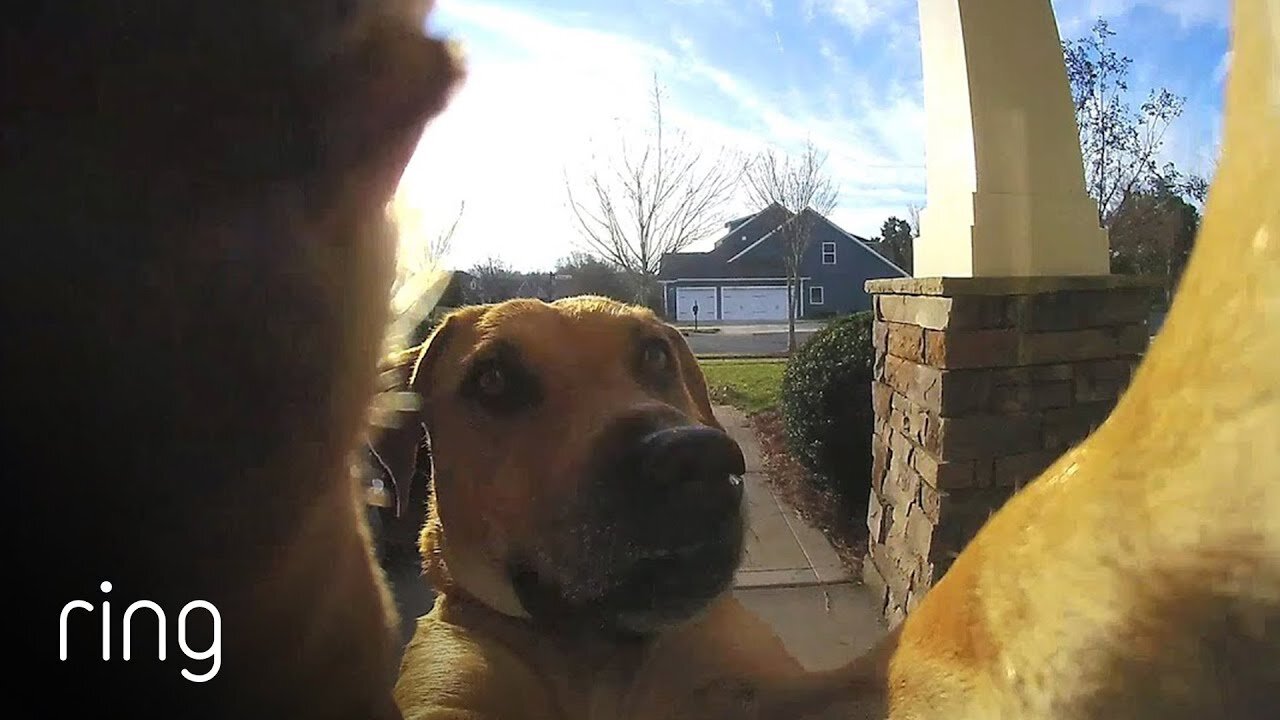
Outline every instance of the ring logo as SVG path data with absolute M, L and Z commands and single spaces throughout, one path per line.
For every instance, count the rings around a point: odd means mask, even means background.
M 186 604 L 179 613 L 177 631 L 178 643 L 187 658 L 193 660 L 212 660 L 212 666 L 203 674 L 196 674 L 185 668 L 181 670 L 182 676 L 191 682 L 202 683 L 212 679 L 220 669 L 221 657 L 221 618 L 219 612 L 211 603 L 201 600 L 195 600 Z M 128 662 L 132 656 L 131 638 L 132 622 L 138 610 L 150 610 L 157 619 L 158 642 L 158 660 L 165 661 L 167 657 L 166 630 L 167 622 L 164 610 L 157 604 L 148 600 L 138 600 L 127 607 L 123 615 L 123 659 Z M 194 609 L 203 609 L 210 615 L 212 622 L 212 640 L 209 648 L 199 651 L 193 650 L 188 643 L 188 617 Z M 91 613 L 96 610 L 91 603 L 83 600 L 71 600 L 61 609 L 59 624 L 59 659 L 65 662 L 68 658 L 68 622 L 71 611 L 79 609 Z M 102 659 L 108 662 L 111 658 L 111 603 L 105 599 L 101 604 Z M 111 592 L 111 582 L 103 581 L 99 587 L 104 594 Z

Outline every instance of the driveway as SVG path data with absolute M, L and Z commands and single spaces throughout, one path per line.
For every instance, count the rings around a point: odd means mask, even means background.
M 764 324 L 735 324 L 699 325 L 699 331 L 694 333 L 689 325 L 680 326 L 686 333 L 686 339 L 692 351 L 697 355 L 765 355 L 786 353 L 788 329 L 785 323 Z M 801 345 L 825 324 L 820 321 L 801 321 L 796 323 L 796 336 L 797 346 Z

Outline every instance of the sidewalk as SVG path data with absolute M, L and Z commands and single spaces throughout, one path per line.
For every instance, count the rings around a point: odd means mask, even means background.
M 849 582 L 853 580 L 825 536 L 807 523 L 793 510 L 780 502 L 770 490 L 765 476 L 761 449 L 745 415 L 736 408 L 718 405 L 712 409 L 728 433 L 741 447 L 746 461 L 745 490 L 747 509 L 748 530 L 744 562 L 738 572 L 736 586 L 740 588 L 792 587 Z
M 737 575 L 735 594 L 746 606 L 763 617 L 804 665 L 815 670 L 839 666 L 869 648 L 887 631 L 870 592 L 845 569 L 827 539 L 774 496 L 766 482 L 760 446 L 743 412 L 728 406 L 714 406 L 714 412 L 728 433 L 740 444 L 746 461 L 745 489 L 747 506 L 748 532 L 744 561 Z

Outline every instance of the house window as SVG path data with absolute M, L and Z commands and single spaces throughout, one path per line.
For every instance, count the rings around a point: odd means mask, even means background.
M 823 305 L 825 300 L 824 288 L 820 286 L 811 286 L 809 289 L 809 305 Z
M 836 265 L 836 242 L 824 242 L 821 249 L 822 255 L 822 265 Z

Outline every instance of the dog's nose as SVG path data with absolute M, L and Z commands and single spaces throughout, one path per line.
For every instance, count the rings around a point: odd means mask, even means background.
M 695 426 L 666 429 L 647 435 L 641 442 L 641 473 L 650 483 L 669 486 L 695 485 L 709 489 L 722 487 L 740 498 L 742 491 L 741 476 L 745 474 L 745 461 L 740 447 L 725 432 L 709 427 Z

